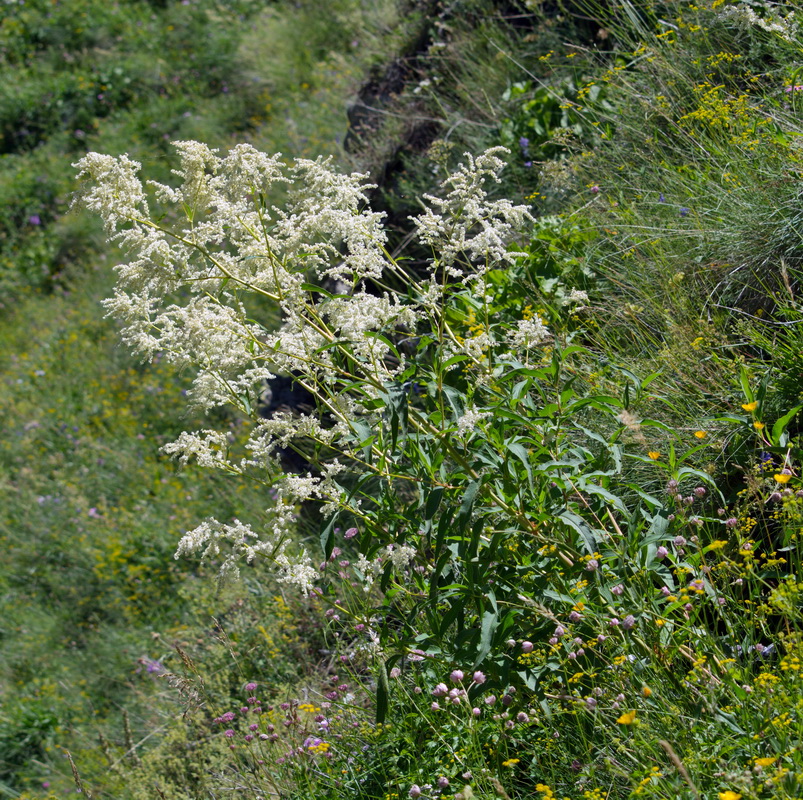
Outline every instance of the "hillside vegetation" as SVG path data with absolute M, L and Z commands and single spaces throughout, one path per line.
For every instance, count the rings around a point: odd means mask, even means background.
M 44 2 L 8 3 L 0 29 L 0 54 L 11 79 L 0 92 L 0 279 L 3 352 L 0 603 L 0 797 L 207 798 L 522 798 L 799 798 L 803 793 L 802 612 L 801 343 L 803 35 L 791 5 L 751 0 L 689 2 L 363 1 L 309 2 Z

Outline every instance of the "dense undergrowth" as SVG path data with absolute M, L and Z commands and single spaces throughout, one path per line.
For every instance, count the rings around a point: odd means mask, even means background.
M 4 89 L 3 168 L 10 171 L 5 267 L 3 505 L 3 709 L 0 715 L 0 790 L 12 797 L 56 797 L 75 789 L 61 750 L 72 751 L 87 795 L 133 798 L 263 797 L 560 797 L 797 798 L 803 793 L 801 667 L 800 319 L 801 53 L 803 41 L 790 6 L 756 2 L 561 4 L 411 4 L 397 20 L 392 6 L 342 1 L 327 20 L 310 4 L 268 6 L 209 4 L 120 4 L 102 27 L 54 24 L 45 5 L 15 5 L 3 27 L 3 53 L 30 91 Z M 390 248 L 356 281 L 381 233 L 353 234 L 340 216 L 314 217 L 329 177 L 310 168 L 300 173 L 319 194 L 294 200 L 298 232 L 331 236 L 332 251 L 297 244 L 275 216 L 260 250 L 242 216 L 224 228 L 244 258 L 213 241 L 201 258 L 176 250 L 185 283 L 158 270 L 123 287 L 188 304 L 203 285 L 205 313 L 219 334 L 250 304 L 224 359 L 209 358 L 174 332 L 193 318 L 176 313 L 147 347 L 128 315 L 128 341 L 156 354 L 145 366 L 125 357 L 96 303 L 112 290 L 91 219 L 63 211 L 73 179 L 64 166 L 89 150 L 133 156 L 149 178 L 177 185 L 169 140 L 193 138 L 227 149 L 238 140 L 295 157 L 337 151 L 340 163 L 368 170 L 380 186 L 367 190 L 373 209 L 386 211 Z M 239 385 L 226 409 L 210 380 L 234 381 L 233 353 L 246 334 L 246 361 L 292 370 L 319 404 L 305 420 L 260 417 L 261 373 Z M 220 210 L 196 190 L 218 166 L 205 156 L 206 175 L 184 159 L 182 206 L 154 219 L 167 231 Z M 509 148 L 498 184 L 486 159 L 482 198 L 460 203 L 468 179 L 447 182 L 466 156 L 500 144 Z M 532 216 L 501 254 L 498 240 L 470 237 L 511 217 L 503 202 L 526 203 Z M 178 539 L 209 515 L 222 521 L 184 539 L 211 547 L 208 567 L 171 557 Z M 264 555 L 216 593 L 214 570 L 261 540 Z M 262 197 L 252 188 L 229 200 L 263 216 L 288 199 L 283 187 Z M 311 561 L 284 562 L 276 580 L 276 520 L 295 526 L 287 554 L 305 549 Z M 428 204 L 449 223 L 411 227 L 425 195 L 451 192 L 452 205 Z M 289 455 L 268 458 L 273 434 L 309 462 L 308 480 L 286 472 Z M 75 94 L 107 58 L 132 77 Z M 224 469 L 173 468 L 161 447 L 178 438 L 182 457 Z M 55 126 L 32 98 L 51 97 L 70 125 Z M 345 99 L 366 75 L 346 145 Z M 345 216 L 374 224 L 344 182 Z M 83 178 L 104 183 L 97 162 L 83 161 Z M 322 338 L 291 346 L 287 337 L 305 329 Z M 185 391 L 212 410 L 186 413 Z M 200 439 L 179 439 L 197 427 L 217 432 Z M 316 495 L 330 506 L 323 519 L 310 500 Z M 211 45 L 196 55 L 195 32 Z M 450 250 L 455 229 L 467 238 Z

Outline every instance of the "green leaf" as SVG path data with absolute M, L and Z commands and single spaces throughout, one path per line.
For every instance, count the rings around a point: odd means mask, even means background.
M 387 663 L 382 663 L 379 668 L 379 673 L 377 683 L 376 706 L 376 723 L 382 723 L 386 719 L 388 707 L 389 687 Z
M 521 443 L 515 442 L 507 445 L 507 449 L 521 461 L 526 471 L 529 485 L 531 490 L 533 489 L 533 481 L 532 468 L 530 462 L 530 457 L 525 447 Z
M 490 651 L 494 635 L 498 626 L 498 612 L 495 610 L 488 610 L 484 612 L 481 625 L 481 631 L 480 642 L 474 666 L 476 667 L 483 661 Z
M 719 709 L 714 714 L 714 718 L 718 721 L 722 722 L 723 724 L 735 733 L 741 736 L 746 736 L 747 732 L 735 723 L 735 715 L 725 712 Z
M 468 360 L 468 356 L 464 354 L 458 354 L 447 359 L 440 367 L 440 372 L 446 372 L 456 365 L 464 361 Z
M 429 493 L 425 505 L 424 516 L 425 520 L 431 520 L 435 515 L 440 505 L 444 492 L 443 487 L 434 487 Z
M 803 407 L 803 405 L 798 405 L 777 420 L 774 424 L 772 428 L 771 440 L 774 445 L 782 445 L 780 438 L 786 427 L 793 418 Z
M 581 517 L 567 508 L 559 510 L 557 515 L 562 521 L 579 533 L 584 543 L 586 551 L 590 554 L 595 552 L 596 548 L 596 537 L 593 531 L 586 521 Z
M 598 496 L 624 514 L 627 514 L 627 510 L 622 500 L 603 487 L 596 485 L 582 478 L 577 481 L 577 486 L 580 490 L 589 494 Z
M 392 383 L 385 386 L 385 391 L 381 393 L 389 412 L 391 432 L 391 447 L 395 449 L 399 436 L 406 437 L 408 424 L 408 416 L 407 393 L 404 387 L 397 383 Z
M 364 334 L 367 338 L 371 338 L 376 339 L 384 343 L 394 355 L 397 359 L 402 360 L 395 344 L 385 335 L 379 332 L 365 331 Z
M 748 373 L 746 367 L 742 364 L 740 371 L 740 383 L 745 397 L 748 404 L 754 401 L 754 395 L 750 386 Z
M 438 631 L 438 635 L 442 640 L 446 635 L 447 631 L 452 624 L 465 610 L 465 604 L 463 598 L 458 598 L 450 602 L 450 608 L 448 612 L 439 619 L 434 629 Z
M 479 479 L 468 484 L 455 522 L 457 530 L 460 534 L 465 528 L 467 523 L 470 518 L 474 502 L 481 484 Z
M 304 291 L 312 293 L 316 293 L 331 298 L 335 296 L 326 290 L 322 287 L 318 285 L 305 282 L 306 283 L 302 283 L 300 288 Z
M 334 541 L 333 531 L 339 516 L 339 512 L 336 512 L 330 519 L 324 528 L 320 535 L 320 542 L 326 560 L 328 560 L 331 555 L 333 549 Z

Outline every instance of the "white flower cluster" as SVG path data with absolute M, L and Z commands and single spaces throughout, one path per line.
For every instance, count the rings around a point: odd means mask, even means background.
M 564 301 L 564 305 L 571 305 L 582 306 L 590 301 L 587 292 L 573 288 L 568 296 Z
M 388 560 L 395 571 L 402 574 L 414 559 L 417 551 L 414 547 L 404 544 L 389 544 L 385 549 L 385 555 L 379 555 L 373 560 L 369 559 L 361 552 L 354 566 L 363 578 L 363 591 L 368 592 L 376 579 L 382 573 L 386 566 Z
M 457 421 L 457 431 L 460 436 L 465 436 L 473 431 L 479 422 L 491 415 L 487 412 L 479 412 L 474 408 L 466 408 L 462 416 Z
M 189 400 L 204 411 L 230 403 L 255 420 L 237 458 L 229 434 L 213 430 L 185 432 L 163 449 L 184 464 L 194 459 L 201 465 L 271 481 L 277 492 L 267 532 L 259 537 L 247 525 L 209 520 L 183 536 L 176 554 L 223 558 L 223 572 L 236 572 L 236 560 L 266 554 L 279 566 L 281 579 L 309 592 L 316 574 L 306 553 L 292 560 L 284 548 L 300 502 L 315 500 L 326 515 L 342 507 L 358 510 L 360 502 L 339 485 L 337 475 L 353 463 L 363 463 L 364 431 L 376 429 L 383 411 L 376 404 L 406 365 L 401 338 L 413 338 L 441 311 L 449 277 L 486 290 L 482 275 L 494 265 L 512 260 L 507 242 L 531 218 L 525 207 L 487 197 L 486 184 L 500 181 L 502 147 L 472 158 L 442 185 L 444 198 L 427 196 L 429 207 L 414 222 L 421 240 L 434 249 L 429 275 L 417 276 L 418 301 L 406 293 L 378 292 L 388 274 L 405 275 L 387 251 L 382 215 L 368 209 L 364 174 L 339 175 L 328 160 L 296 160 L 288 165 L 279 155 L 268 156 L 243 143 L 224 156 L 198 142 L 176 142 L 179 162 L 176 187 L 139 180 L 140 165 L 128 158 L 89 153 L 76 164 L 81 185 L 75 200 L 100 216 L 108 233 L 131 259 L 117 267 L 118 283 L 105 308 L 121 323 L 124 342 L 148 360 L 158 353 L 195 373 Z M 256 413 L 265 384 L 278 373 L 289 374 L 316 397 L 316 413 L 280 413 L 263 420 Z M 317 475 L 282 474 L 280 451 L 302 440 L 337 453 L 346 465 L 330 458 Z M 407 568 L 416 550 L 404 544 L 359 567 L 371 581 L 385 558 L 399 572 Z M 539 320 L 532 320 L 514 336 L 529 348 L 548 336 Z M 467 434 L 484 415 L 470 408 L 456 423 L 460 434 Z M 479 360 L 494 341 L 473 337 L 464 349 Z M 279 324 L 260 323 L 265 298 L 273 302 L 280 312 Z M 288 198 L 283 208 L 272 207 L 266 199 L 281 193 Z M 164 213 L 166 206 L 183 210 L 185 219 L 168 226 L 176 214 Z
M 201 553 L 201 559 L 215 558 L 221 555 L 221 542 L 227 542 L 227 552 L 220 568 L 221 576 L 235 576 L 239 574 L 238 562 L 243 558 L 250 564 L 258 554 L 266 554 L 274 558 L 283 556 L 284 543 L 281 530 L 268 540 L 262 539 L 247 525 L 235 519 L 232 524 L 224 524 L 211 517 L 186 534 L 180 540 L 174 558 Z
M 490 200 L 485 189 L 486 181 L 499 182 L 499 174 L 504 165 L 499 155 L 508 151 L 504 148 L 495 146 L 476 158 L 467 155 L 468 164 L 464 165 L 440 186 L 447 192 L 444 198 L 424 195 L 431 207 L 414 221 L 421 239 L 433 247 L 439 265 L 446 268 L 453 277 L 460 277 L 466 274 L 466 266 L 461 268 L 456 262 L 461 255 L 473 262 L 480 262 L 469 273 L 481 275 L 488 265 L 514 260 L 515 255 L 506 248 L 513 235 L 532 219 L 525 206 L 515 206 L 507 199 Z
M 543 343 L 549 338 L 550 334 L 540 317 L 536 314 L 532 318 L 528 319 L 519 320 L 517 324 L 517 330 L 513 332 L 511 339 L 515 345 L 520 348 L 531 348 Z
M 785 15 L 779 13 L 781 8 L 779 4 L 770 2 L 757 4 L 749 0 L 739 0 L 741 1 L 725 6 L 718 14 L 723 18 L 736 20 L 746 26 L 757 27 L 769 33 L 778 34 L 785 42 L 794 43 L 799 33 L 799 25 L 795 17 L 794 11 L 790 11 Z M 760 13 L 756 12 L 755 8 L 759 8 Z

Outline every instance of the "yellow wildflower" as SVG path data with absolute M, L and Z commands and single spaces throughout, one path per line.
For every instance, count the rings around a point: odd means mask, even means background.
M 737 793 L 730 790 L 726 790 L 728 791 L 718 793 L 719 800 L 739 800 L 743 796 L 739 793 Z
M 747 412 L 751 412 L 755 411 L 758 407 L 758 401 L 754 401 L 746 404 L 742 404 L 741 408 Z
M 648 454 L 649 458 L 653 460 L 658 460 L 660 457 L 660 452 L 656 451 L 649 451 Z
M 623 725 L 633 725 L 636 721 L 636 711 L 634 710 L 623 714 L 617 719 L 617 723 Z
M 770 766 L 776 761 L 776 757 L 766 757 L 762 758 L 755 758 L 753 763 L 757 766 L 762 767 Z
M 753 423 L 753 427 L 757 430 L 760 431 L 764 429 L 765 425 L 763 422 L 757 421 Z
M 773 475 L 774 479 L 777 483 L 785 484 L 788 483 L 792 476 L 787 474 L 781 473 Z
M 699 439 L 704 439 L 707 435 L 706 431 L 699 430 L 694 433 L 695 437 Z

